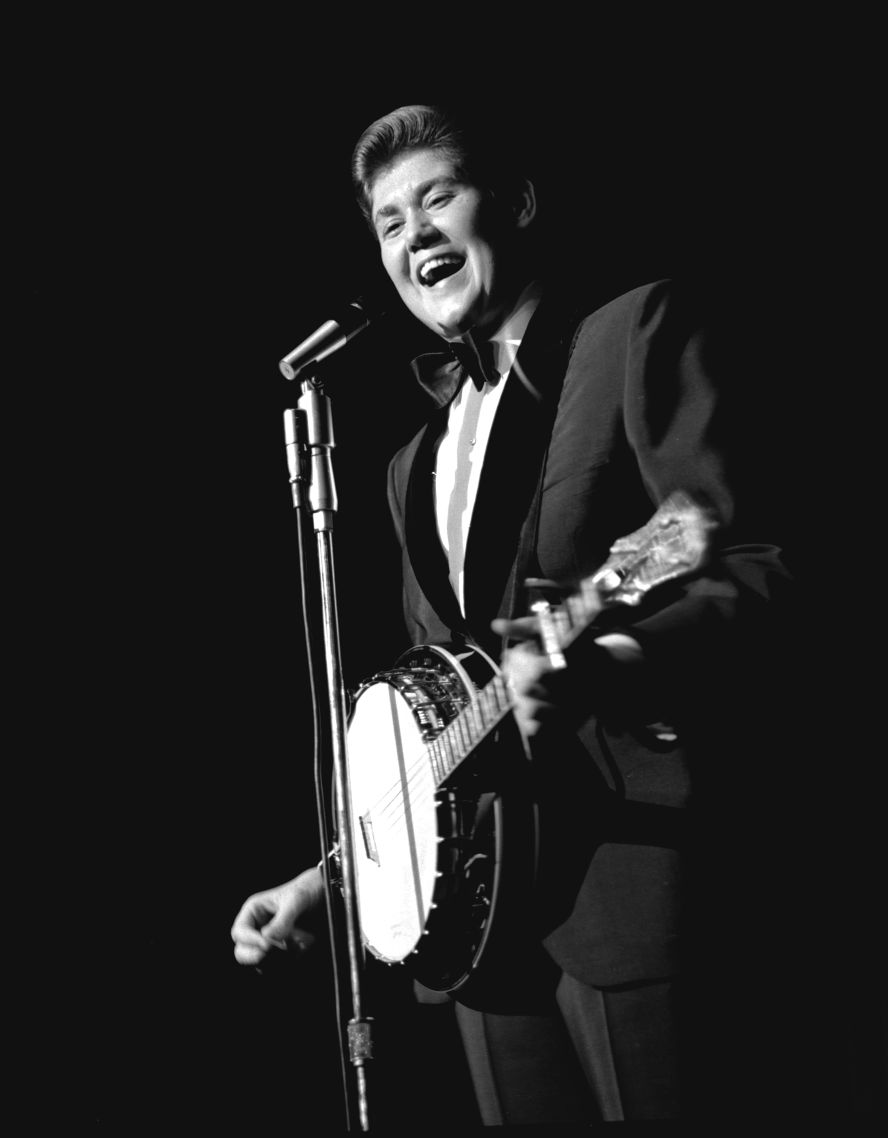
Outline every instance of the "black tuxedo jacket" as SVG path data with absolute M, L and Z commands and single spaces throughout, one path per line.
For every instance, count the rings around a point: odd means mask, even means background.
M 466 550 L 464 619 L 449 584 L 446 558 L 436 534 L 433 500 L 435 446 L 446 424 L 448 404 L 463 378 L 456 363 L 436 371 L 430 390 L 438 406 L 427 426 L 391 461 L 389 500 L 403 555 L 404 614 L 413 643 L 475 642 L 496 656 L 502 646 L 489 628 L 492 618 L 523 613 L 522 580 L 531 574 L 570 583 L 600 567 L 614 541 L 640 527 L 671 492 L 681 488 L 706 505 L 717 522 L 712 555 L 703 572 L 655 591 L 639 609 L 612 610 L 610 620 L 642 643 L 653 679 L 654 701 L 640 699 L 637 710 L 601 707 L 589 691 L 589 715 L 577 731 L 566 732 L 534 762 L 542 825 L 541 880 L 532 916 L 534 932 L 560 967 L 588 983 L 604 986 L 670 975 L 680 968 L 696 900 L 705 900 L 712 879 L 694 868 L 713 865 L 714 845 L 722 849 L 728 788 L 748 763 L 747 744 L 757 733 L 738 728 L 737 708 L 773 621 L 774 603 L 788 579 L 761 507 L 764 480 L 755 463 L 754 415 L 744 410 L 743 379 L 702 315 L 699 295 L 664 281 L 635 289 L 586 315 L 546 292 L 524 337 L 491 433 Z M 582 670 L 583 640 L 580 636 L 571 666 Z

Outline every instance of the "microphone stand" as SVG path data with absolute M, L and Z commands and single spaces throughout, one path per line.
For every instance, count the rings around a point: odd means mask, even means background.
M 346 762 L 346 700 L 341 668 L 333 550 L 333 525 L 338 503 L 330 455 L 335 444 L 330 402 L 316 373 L 312 372 L 303 380 L 297 408 L 284 411 L 284 427 L 294 506 L 300 513 L 300 524 L 310 509 L 316 541 L 317 573 L 325 664 L 330 757 L 333 769 L 347 960 L 353 1012 L 347 1028 L 349 1058 L 355 1072 L 357 1104 L 361 1130 L 369 1130 L 366 1063 L 372 1056 L 371 1023 L 363 1012 L 362 980 L 363 958 L 359 926 L 348 773 Z M 322 863 L 331 937 L 334 927 L 332 893 L 325 849 Z M 332 943 L 334 969 L 340 958 L 336 943 Z

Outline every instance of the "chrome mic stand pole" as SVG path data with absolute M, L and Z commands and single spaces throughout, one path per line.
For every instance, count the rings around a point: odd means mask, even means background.
M 348 773 L 346 762 L 346 726 L 345 691 L 341 668 L 333 550 L 333 523 L 338 504 L 331 460 L 334 439 L 330 403 L 316 374 L 303 380 L 298 409 L 284 412 L 285 432 L 295 507 L 299 508 L 305 472 L 297 451 L 303 422 L 310 466 L 308 499 L 315 534 L 328 705 L 330 754 L 333 770 L 348 966 L 353 1013 L 347 1027 L 349 1058 L 355 1071 L 358 1111 L 361 1130 L 369 1130 L 366 1063 L 372 1056 L 371 1023 L 363 1013 L 362 984 L 363 953 L 359 929 Z M 329 876 L 325 868 L 328 902 L 330 906 Z

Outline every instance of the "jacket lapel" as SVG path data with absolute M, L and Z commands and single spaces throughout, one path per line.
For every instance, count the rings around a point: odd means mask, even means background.
M 521 345 L 493 425 L 479 485 L 466 549 L 466 619 L 482 643 L 493 644 L 489 620 L 515 603 L 507 598 L 515 570 L 522 578 L 533 571 L 532 563 L 516 564 L 519 557 L 531 563 L 534 534 L 522 532 L 533 523 L 535 499 L 545 460 L 552 426 L 563 381 L 575 322 L 572 312 L 567 314 L 560 303 L 543 300 L 532 318 Z
M 447 558 L 437 532 L 434 492 L 435 464 L 437 444 L 447 425 L 448 404 L 437 409 L 423 432 L 411 469 L 407 489 L 405 507 L 405 538 L 411 565 L 421 591 L 446 625 L 457 634 L 465 635 L 465 621 L 450 583 Z

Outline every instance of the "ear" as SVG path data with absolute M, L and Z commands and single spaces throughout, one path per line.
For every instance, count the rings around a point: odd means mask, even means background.
M 536 214 L 536 199 L 534 186 L 531 182 L 525 180 L 520 188 L 513 205 L 516 227 L 522 229 L 531 224 Z

